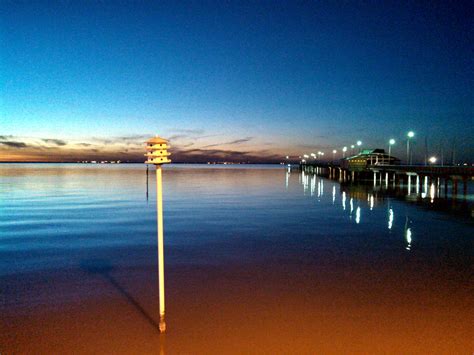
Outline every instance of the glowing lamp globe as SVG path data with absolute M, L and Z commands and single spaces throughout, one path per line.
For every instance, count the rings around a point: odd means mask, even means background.
M 147 152 L 145 155 L 147 158 L 146 164 L 162 165 L 163 164 L 171 163 L 171 160 L 169 159 L 170 153 L 166 150 L 169 148 L 168 141 L 160 137 L 156 136 L 156 137 L 149 139 L 146 143 L 146 148 Z

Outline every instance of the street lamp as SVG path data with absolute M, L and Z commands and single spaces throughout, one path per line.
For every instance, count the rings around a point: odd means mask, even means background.
M 351 150 L 351 155 L 353 155 L 353 150 L 355 147 L 355 145 L 352 145 L 350 146 Z
M 146 148 L 147 152 L 145 155 L 147 158 L 146 164 L 152 164 L 156 166 L 157 199 L 157 221 L 158 255 L 158 269 L 159 291 L 159 303 L 160 317 L 159 328 L 160 332 L 165 332 L 166 328 L 165 319 L 165 302 L 164 279 L 164 253 L 163 230 L 163 215 L 162 192 L 162 172 L 161 165 L 163 164 L 172 163 L 169 158 L 170 154 L 167 150 L 169 148 L 168 141 L 157 136 L 146 141 Z
M 416 135 L 415 134 L 413 131 L 409 131 L 407 134 L 407 160 L 408 164 L 411 164 L 410 147 L 410 138 L 412 138 Z
M 437 158 L 433 156 L 429 158 L 429 162 L 432 164 L 435 164 L 437 160 Z
M 359 148 L 359 154 L 361 150 L 360 146 L 361 148 L 362 142 L 363 141 L 358 140 L 360 141 L 356 141 L 358 142 L 356 143 Z
M 396 140 L 395 142 L 395 139 L 390 139 L 389 142 L 389 149 L 388 154 L 390 158 L 391 155 L 391 146 L 395 144 Z
M 343 153 L 343 158 L 345 158 L 345 154 L 347 150 L 347 148 L 345 145 L 342 149 Z
M 337 152 L 337 150 L 334 150 L 332 151 L 333 155 L 333 161 L 335 161 L 335 156 Z

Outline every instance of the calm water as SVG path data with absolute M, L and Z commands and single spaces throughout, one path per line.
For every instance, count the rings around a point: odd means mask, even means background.
M 0 164 L 0 274 L 2 326 L 0 340 L 0 353 L 95 353 L 319 353 L 471 353 L 473 349 L 473 259 L 474 218 L 471 186 L 467 198 L 450 199 L 436 198 L 430 188 L 407 195 L 406 190 L 367 185 L 351 186 L 275 166 L 166 166 L 164 172 L 165 261 L 168 333 L 160 336 L 157 331 L 156 229 L 155 178 L 153 168 L 147 178 L 145 165 Z

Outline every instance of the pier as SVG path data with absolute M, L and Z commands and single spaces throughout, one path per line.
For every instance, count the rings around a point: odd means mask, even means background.
M 474 180 L 474 166 L 441 166 L 429 165 L 425 166 L 417 165 L 399 165 L 369 164 L 363 167 L 337 162 L 336 163 L 320 162 L 314 162 L 302 162 L 299 166 L 302 171 L 309 173 L 313 173 L 327 178 L 337 180 L 344 183 L 349 182 L 368 182 L 373 181 L 374 185 L 378 184 L 393 185 L 399 185 L 416 186 L 420 188 L 423 184 L 431 186 L 433 183 L 438 188 L 444 184 L 445 195 L 451 186 L 452 195 L 458 195 L 460 185 L 462 185 L 462 191 L 463 195 L 467 195 L 467 188 L 469 180 Z

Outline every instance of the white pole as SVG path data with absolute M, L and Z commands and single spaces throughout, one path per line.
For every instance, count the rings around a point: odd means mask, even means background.
M 164 254 L 163 231 L 163 215 L 162 192 L 162 172 L 161 165 L 156 165 L 157 198 L 157 212 L 158 254 L 158 272 L 159 294 L 159 299 L 160 321 L 159 326 L 160 332 L 165 332 L 166 328 L 165 319 L 165 301 L 164 278 Z
M 410 144 L 409 144 L 410 142 L 408 137 L 407 142 L 407 165 L 410 165 L 411 164 L 410 149 Z

